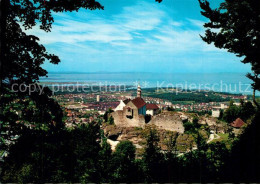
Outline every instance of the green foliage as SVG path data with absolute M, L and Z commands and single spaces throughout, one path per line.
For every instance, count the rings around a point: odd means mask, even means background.
M 162 168 L 163 156 L 161 152 L 160 153 L 160 148 L 158 144 L 159 140 L 158 134 L 156 130 L 157 129 L 150 129 L 149 133 L 146 138 L 146 145 L 145 150 L 143 155 L 144 167 L 144 171 L 146 174 L 146 178 L 145 178 L 147 182 L 156 181 L 158 181 L 163 170 L 159 169 Z
M 241 119 L 245 121 L 249 119 L 257 112 L 255 107 L 254 107 L 250 101 L 246 102 L 244 104 L 244 101 L 241 105 L 240 114 Z
M 193 121 L 192 122 L 195 128 L 199 129 L 201 126 L 198 122 L 199 122 L 199 120 L 197 116 L 195 116 L 194 118 L 193 116 Z
M 108 119 L 108 124 L 110 125 L 114 125 L 114 119 L 111 115 Z
M 221 120 L 223 120 L 224 112 L 224 110 L 222 109 L 220 109 L 220 114 L 218 119 Z
M 232 101 L 231 100 L 229 108 L 224 111 L 223 116 L 223 120 L 224 120 L 229 123 L 230 123 L 235 120 L 235 119 L 240 118 L 244 121 L 246 122 L 249 119 L 256 113 L 256 109 L 252 104 L 250 101 L 246 102 L 241 101 L 241 105 L 239 106 L 234 105 Z
M 198 122 L 199 120 L 197 116 L 195 116 L 193 117 L 193 121 L 192 123 L 187 120 L 183 121 L 183 125 L 185 130 L 185 133 L 190 134 L 196 133 L 200 128 L 201 126 Z
M 179 135 L 179 133 L 177 133 L 169 132 L 169 136 L 167 140 L 165 140 L 166 142 L 167 148 L 167 152 L 170 154 L 174 154 L 174 156 L 175 156 L 177 149 L 177 139 Z
M 186 122 L 183 122 L 183 125 L 185 129 L 185 133 L 194 133 L 195 132 L 195 128 L 194 124 L 188 121 L 184 121 Z
M 133 161 L 135 158 L 135 153 L 136 149 L 132 142 L 127 140 L 125 141 L 121 141 L 116 147 L 116 149 L 114 155 L 118 156 L 119 157 L 124 157 L 124 159 L 126 159 L 130 161 Z
M 108 121 L 108 117 L 110 113 L 114 112 L 110 107 L 105 113 L 103 117 L 106 123 Z
M 21 135 L 16 144 L 12 145 L 9 151 L 10 152 L 3 164 L 1 176 L 3 182 L 19 182 L 23 183 L 28 182 L 40 183 L 53 182 L 97 182 L 101 179 L 98 170 L 100 170 L 98 162 L 99 160 L 99 151 L 101 151 L 100 144 L 96 141 L 99 137 L 99 126 L 92 124 L 82 125 L 70 131 L 65 130 L 55 133 L 38 130 L 28 130 Z
M 110 144 L 107 143 L 107 139 L 103 138 L 102 140 L 101 149 L 99 153 L 99 160 L 98 164 L 100 165 L 99 168 L 100 175 L 101 177 L 100 181 L 103 182 L 108 182 L 108 179 L 112 178 L 113 171 L 111 170 L 113 162 L 112 159 L 112 152 Z
M 252 87 L 254 91 L 253 96 L 254 103 L 259 107 L 257 103 L 254 98 L 256 90 L 260 90 L 260 80 L 259 76 L 260 72 L 260 55 L 259 53 L 260 43 L 258 39 L 260 35 L 259 30 L 258 21 L 259 23 L 260 10 L 259 0 L 244 0 L 238 1 L 230 0 L 226 0 L 220 4 L 219 8 L 213 9 L 211 8 L 209 2 L 206 0 L 199 0 L 200 6 L 202 10 L 201 13 L 203 16 L 209 19 L 209 22 L 204 24 L 205 29 L 206 27 L 205 36 L 202 36 L 202 39 L 209 44 L 214 43 L 215 47 L 222 49 L 225 49 L 229 52 L 233 53 L 237 56 L 242 58 L 241 62 L 246 63 L 250 63 L 251 65 L 252 74 L 248 73 L 247 77 L 253 81 Z
M 193 134 L 194 133 L 187 132 L 189 133 L 180 134 L 177 139 L 176 142 L 177 150 L 181 152 L 185 152 L 185 151 L 189 150 L 196 144 L 195 141 Z
M 44 62 L 49 62 L 53 64 L 58 64 L 60 60 L 58 56 L 48 53 L 45 47 L 39 43 L 39 38 L 33 35 L 29 35 L 24 32 L 25 29 L 31 29 L 38 24 L 43 31 L 49 32 L 54 21 L 52 14 L 59 12 L 76 11 L 82 8 L 94 10 L 95 9 L 103 9 L 103 6 L 94 0 L 86 0 L 72 1 L 68 0 L 60 1 L 47 1 L 37 0 L 33 1 L 23 0 L 19 1 L 11 0 L 3 0 L 1 3 L 1 21 L 1 28 L 1 43 L 0 76 L 0 121 L 2 121 L 5 126 L 8 126 L 8 134 L 5 134 L 5 139 L 9 139 L 11 136 L 22 133 L 21 128 L 24 124 L 24 123 L 35 126 L 43 126 L 40 124 L 45 124 L 51 128 L 59 129 L 63 127 L 62 118 L 62 111 L 59 105 L 51 97 L 52 93 L 48 87 L 45 87 L 38 84 L 39 78 L 47 75 L 47 71 L 41 67 Z M 21 108 L 22 116 L 17 116 L 17 112 L 5 112 L 10 109 L 10 104 L 15 104 Z M 22 92 L 18 87 L 23 85 L 24 91 Z M 1 131 L 6 133 L 7 129 Z M 14 84 L 18 88 L 13 88 Z M 28 103 L 32 101 L 33 105 Z M 15 122 L 22 122 L 19 124 Z
M 259 111 L 258 111 L 252 121 L 252 122 L 244 131 L 233 144 L 231 151 L 231 153 L 228 158 L 225 164 L 226 166 L 226 172 L 224 176 L 226 181 L 239 182 L 251 183 L 252 182 L 260 182 L 260 177 L 259 173 L 260 169 L 260 161 L 259 157 L 260 153 L 260 136 L 259 132 L 260 128 L 259 119 L 260 119 L 260 115 Z
M 126 182 L 124 181 L 132 182 L 130 181 L 134 182 L 136 168 L 135 163 L 135 153 L 136 149 L 132 142 L 128 141 L 121 141 L 116 147 L 116 149 L 113 155 L 113 162 L 114 166 L 113 179 L 114 182 Z
M 236 120 L 237 117 L 238 119 L 240 112 L 240 108 L 238 106 L 231 104 L 230 104 L 229 108 L 225 110 L 223 117 L 224 120 L 229 123 L 234 122 L 232 121 Z

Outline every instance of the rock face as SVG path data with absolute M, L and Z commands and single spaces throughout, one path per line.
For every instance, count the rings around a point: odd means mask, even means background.
M 124 112 L 124 111 L 119 110 L 112 113 L 111 112 L 111 116 L 113 116 L 115 124 L 118 127 L 139 127 L 144 128 L 145 125 L 154 125 L 161 129 L 178 132 L 179 133 L 184 133 L 184 128 L 182 120 L 182 115 L 181 113 L 173 112 L 164 112 L 160 114 L 156 115 L 152 117 L 151 121 L 146 124 L 145 121 L 145 119 L 143 115 L 139 115 L 134 118 L 131 119 L 127 118 Z
M 116 141 L 114 140 L 118 140 L 117 139 L 122 132 L 122 128 L 118 127 L 114 125 L 109 125 L 104 128 L 104 133 L 107 138 Z
M 228 127 L 226 123 L 219 121 L 217 118 L 209 116 L 202 116 L 201 118 L 200 116 L 199 123 L 200 124 L 204 125 L 202 124 L 204 124 L 208 125 L 211 130 L 213 130 L 217 133 L 223 133 L 227 132 Z
M 210 130 L 216 133 L 225 133 L 227 128 L 226 124 L 213 117 L 205 115 L 206 116 L 197 116 L 196 114 L 190 113 L 177 112 L 165 111 L 160 114 L 153 116 L 151 120 L 147 123 L 145 123 L 143 115 L 130 119 L 126 117 L 123 111 L 118 110 L 118 111 L 111 113 L 114 119 L 115 125 L 102 124 L 102 129 L 104 130 L 104 134 L 108 139 L 108 143 L 112 145 L 113 151 L 118 143 L 123 140 L 129 140 L 136 146 L 137 150 L 137 155 L 141 155 L 146 145 L 146 138 L 149 133 L 150 129 L 156 129 L 159 137 L 160 138 L 159 145 L 162 151 L 166 151 L 170 144 L 169 144 L 173 137 L 176 141 L 176 148 L 179 153 L 184 153 L 190 150 L 196 149 L 196 142 L 194 136 L 188 132 L 184 133 L 185 129 L 183 125 L 183 121 L 188 121 L 192 123 L 193 118 L 196 116 L 200 119 L 198 123 L 202 125 L 202 129 L 199 130 L 200 135 L 202 135 L 206 140 L 209 139 L 210 141 L 209 136 L 210 135 L 208 131 Z
M 184 128 L 180 113 L 172 112 L 164 112 L 162 113 L 157 115 L 153 117 L 151 121 L 148 124 L 157 126 L 160 130 L 161 129 L 178 132 L 179 133 L 184 133 Z
M 154 125 L 151 126 L 147 125 L 143 128 L 133 127 L 118 127 L 115 125 L 105 125 L 102 127 L 104 131 L 104 135 L 108 138 L 107 140 L 110 145 L 112 146 L 112 150 L 114 151 L 116 146 L 120 141 L 127 140 L 131 141 L 136 147 L 137 149 L 137 154 L 142 153 L 146 145 L 146 138 L 151 128 L 158 128 Z M 180 152 L 184 152 L 188 149 L 194 144 L 194 140 L 192 136 L 191 135 L 181 134 L 174 132 L 162 129 L 157 129 L 157 131 L 159 138 L 159 145 L 162 150 L 165 151 L 167 150 L 171 139 L 177 139 L 176 145 Z
M 107 139 L 107 143 L 111 145 L 111 150 L 114 151 L 115 151 L 117 144 L 119 144 L 119 141 L 115 141 L 113 140 Z
M 201 117 L 199 121 L 200 124 L 207 124 L 209 126 L 216 125 L 217 120 L 218 119 L 214 117 L 210 117 L 204 116 L 205 117 Z

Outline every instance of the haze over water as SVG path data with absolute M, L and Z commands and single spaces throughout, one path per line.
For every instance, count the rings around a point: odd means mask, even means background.
M 186 89 L 209 89 L 215 91 L 246 94 L 251 94 L 252 90 L 250 86 L 251 82 L 245 75 L 245 73 L 202 73 L 204 74 L 188 73 L 163 74 L 155 73 L 103 73 L 52 73 L 48 74 L 49 78 L 41 78 L 39 82 L 63 83 L 68 82 L 74 83 L 76 82 L 89 84 L 94 85 L 132 85 L 136 86 L 139 81 L 142 88 L 157 87 L 157 88 L 164 87 L 180 87 Z

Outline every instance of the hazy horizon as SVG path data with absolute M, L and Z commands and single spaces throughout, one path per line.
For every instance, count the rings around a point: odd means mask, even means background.
M 77 71 L 48 71 L 48 74 L 103 74 L 115 74 L 120 73 L 125 74 L 130 73 L 134 73 L 143 74 L 141 73 L 148 74 L 181 74 L 204 74 L 202 75 L 209 74 L 245 74 L 245 78 L 247 73 L 248 72 L 155 72 L 157 71 L 152 72 L 134 71 L 95 71 L 91 72 Z

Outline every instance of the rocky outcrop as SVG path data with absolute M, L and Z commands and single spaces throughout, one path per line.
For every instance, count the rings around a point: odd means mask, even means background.
M 199 123 L 202 124 L 206 124 L 210 126 L 215 125 L 216 125 L 217 119 L 218 118 L 207 116 L 203 116 L 199 119 Z
M 209 126 L 209 128 L 217 133 L 224 133 L 226 132 L 228 128 L 226 123 L 218 120 L 217 118 L 206 115 L 199 118 L 199 124 L 205 124 Z
M 190 150 L 195 146 L 196 146 L 195 140 L 193 136 L 190 134 L 183 134 L 179 135 L 176 141 L 177 147 L 177 149 L 181 152 L 186 152 L 184 151 Z
M 184 128 L 181 116 L 181 114 L 176 112 L 164 112 L 162 113 L 157 115 L 153 117 L 151 121 L 147 124 L 152 125 L 154 125 L 161 129 L 178 132 L 180 133 L 184 133 Z
M 118 127 L 114 125 L 107 125 L 109 126 L 105 126 L 104 130 L 104 134 L 107 138 L 116 141 L 114 140 L 118 140 L 117 139 L 122 132 L 122 128 Z

